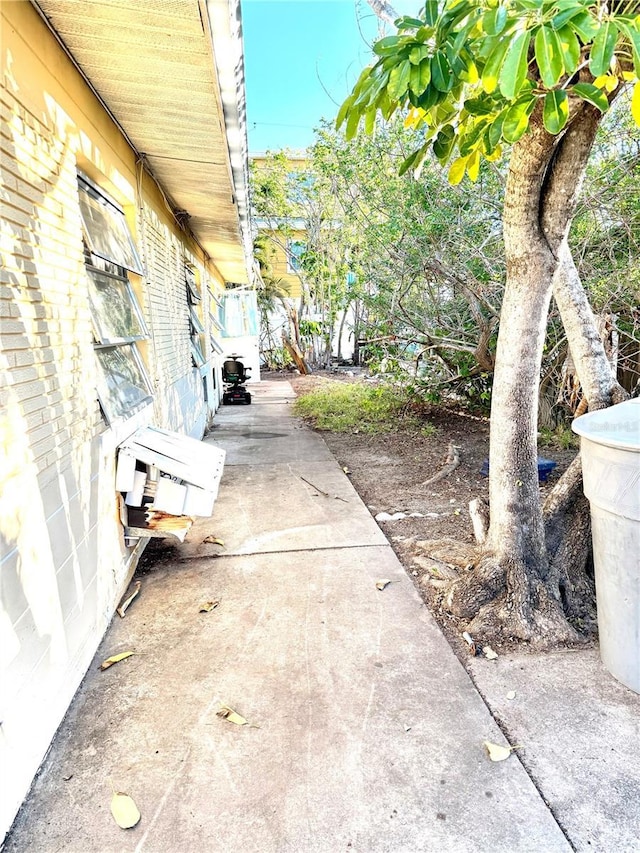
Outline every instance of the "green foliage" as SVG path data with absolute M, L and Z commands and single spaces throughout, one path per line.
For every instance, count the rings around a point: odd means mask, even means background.
M 419 169 L 430 149 L 443 165 L 459 151 L 449 178 L 458 184 L 466 172 L 472 180 L 478 179 L 480 158 L 491 160 L 500 157 L 503 143 L 513 144 L 527 131 L 532 114 L 539 107 L 547 132 L 559 135 L 584 101 L 604 112 L 608 109 L 610 96 L 629 82 L 636 85 L 630 111 L 640 126 L 640 15 L 636 17 L 638 4 L 607 4 L 596 0 L 447 0 L 426 3 L 421 17 L 396 20 L 398 35 L 382 38 L 372 48 L 379 60 L 364 70 L 337 116 L 337 128 L 346 122 L 346 139 L 354 139 L 362 119 L 367 133 L 373 130 L 377 113 L 387 120 L 395 113 L 407 110 L 406 125 L 421 131 L 421 142 L 405 159 L 400 172 Z
M 538 435 L 538 442 L 539 446 L 549 448 L 562 450 L 579 449 L 579 439 L 568 426 L 559 425 L 554 429 L 542 428 Z
M 297 415 L 309 419 L 316 429 L 338 432 L 359 432 L 371 434 L 390 432 L 419 425 L 419 419 L 408 409 L 411 399 L 405 390 L 390 386 L 373 386 L 369 384 L 340 382 L 327 382 L 327 383 L 297 398 L 294 404 L 294 411 Z

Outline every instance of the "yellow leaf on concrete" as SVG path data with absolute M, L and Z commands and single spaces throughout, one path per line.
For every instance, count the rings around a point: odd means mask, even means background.
M 391 580 L 387 579 L 381 579 L 376 582 L 376 588 L 379 590 L 384 590 L 391 582 Z
M 121 828 L 126 829 L 134 827 L 140 821 L 141 815 L 135 803 L 131 797 L 125 793 L 121 792 L 114 792 L 111 802 L 111 812 L 116 822 Z
M 218 599 L 204 602 L 200 605 L 199 612 L 210 612 L 214 609 L 218 607 L 220 603 Z
M 207 535 L 202 541 L 202 544 L 214 544 L 224 546 L 224 541 L 218 538 L 211 535 Z
M 494 660 L 498 658 L 498 654 L 488 645 L 483 647 L 483 653 L 486 658 L 490 660 Z
M 229 707 L 222 705 L 217 712 L 217 716 L 224 718 L 233 723 L 240 726 L 246 725 L 248 721 Z
M 135 653 L 132 651 L 128 651 L 110 657 L 101 663 L 100 670 L 104 671 L 105 670 L 117 663 L 128 658 Z
M 484 745 L 487 750 L 490 760 L 494 762 L 499 762 L 505 760 L 510 756 L 511 752 L 520 747 L 507 747 L 495 744 L 488 741 L 484 741 Z

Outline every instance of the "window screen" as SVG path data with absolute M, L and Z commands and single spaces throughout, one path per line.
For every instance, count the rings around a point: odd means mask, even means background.
M 143 274 L 143 269 L 123 212 L 108 200 L 95 191 L 93 187 L 81 178 L 79 178 L 79 196 L 80 210 L 86 240 L 90 251 L 100 257 L 138 274 Z
M 134 344 L 100 348 L 96 349 L 98 368 L 98 398 L 109 424 L 120 418 L 129 417 L 143 405 L 152 399 L 147 377 Z
M 130 284 L 127 279 L 105 273 L 87 266 L 89 281 L 89 294 L 95 333 L 97 341 L 102 344 L 129 342 L 147 337 L 148 333 Z
M 80 206 L 85 242 L 85 266 L 87 273 L 88 293 L 96 342 L 95 350 L 97 366 L 97 395 L 107 424 L 130 417 L 151 399 L 151 386 L 135 342 L 149 336 L 139 305 L 127 276 L 127 269 L 141 274 L 142 267 L 122 211 L 80 174 L 78 180 Z

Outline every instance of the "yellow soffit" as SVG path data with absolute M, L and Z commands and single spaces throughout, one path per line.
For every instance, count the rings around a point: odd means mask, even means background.
M 33 0 L 71 55 L 75 62 L 139 153 L 143 153 L 156 179 L 176 208 L 189 214 L 188 225 L 227 281 L 247 284 L 251 245 L 248 215 L 248 183 L 243 61 L 239 0 L 108 0 Z

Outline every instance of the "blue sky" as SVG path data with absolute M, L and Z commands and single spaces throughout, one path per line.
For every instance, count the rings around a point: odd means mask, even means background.
M 301 149 L 311 143 L 313 129 L 322 117 L 332 119 L 364 66 L 370 62 L 370 44 L 378 32 L 378 22 L 365 0 L 242 0 L 242 13 L 245 59 L 249 152 L 255 153 L 282 148 Z M 393 7 L 400 12 L 415 12 L 421 5 L 420 0 L 396 0 Z

